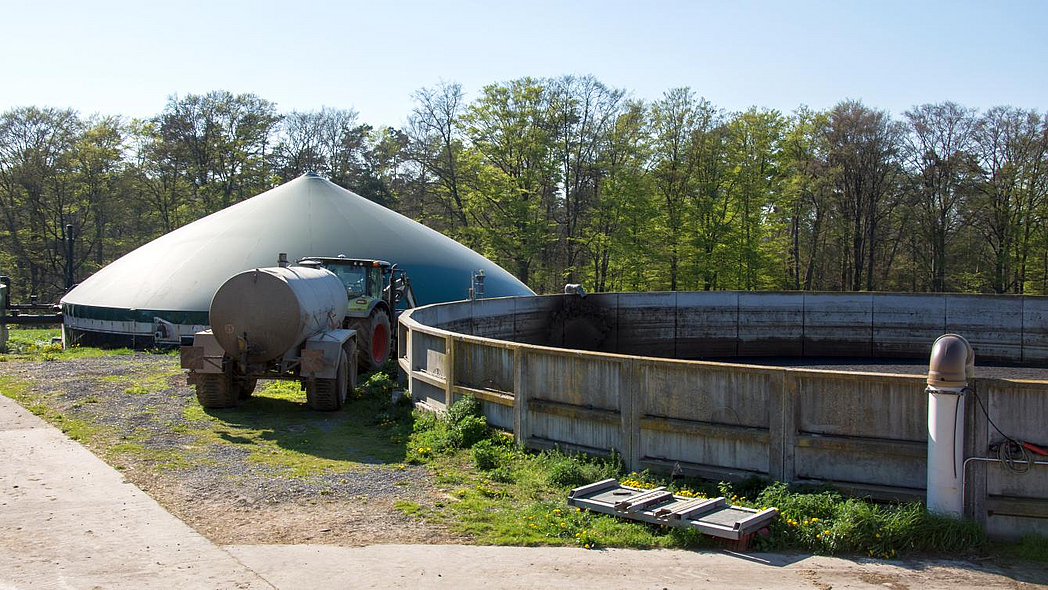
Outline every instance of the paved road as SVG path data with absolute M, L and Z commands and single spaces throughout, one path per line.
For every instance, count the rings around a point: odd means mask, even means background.
M 135 588 L 223 589 L 420 588 L 489 589 L 562 588 L 774 588 L 799 589 L 860 588 L 902 590 L 906 588 L 1028 588 L 1048 582 L 1044 569 L 992 570 L 961 563 L 904 561 L 891 563 L 788 555 L 739 555 L 717 552 L 605 550 L 600 551 L 566 548 L 383 545 L 364 547 L 314 546 L 216 546 L 173 516 L 94 455 L 7 398 L 0 396 L 0 590 L 27 588 Z
M 963 563 L 906 561 L 890 563 L 872 560 L 861 562 L 835 558 L 773 554 L 735 555 L 724 552 L 648 551 L 614 549 L 598 551 L 570 548 L 381 545 L 355 548 L 308 545 L 284 546 L 229 546 L 228 551 L 280 588 L 410 588 L 491 589 L 574 588 L 599 589 L 776 589 L 795 590 L 863 589 L 878 590 L 987 588 L 1033 588 L 1038 586 L 1019 581 L 1036 579 L 1037 571 L 1010 572 L 1014 579 L 995 571 L 979 571 Z M 1041 582 L 1048 581 L 1048 574 L 1040 573 Z
M 0 589 L 15 588 L 273 588 L 269 583 L 171 514 L 93 454 L 5 397 L 0 396 Z

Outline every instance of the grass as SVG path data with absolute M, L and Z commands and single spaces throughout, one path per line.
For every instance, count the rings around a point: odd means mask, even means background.
M 428 506 L 396 506 L 404 513 L 441 522 L 485 545 L 575 545 L 587 548 L 614 547 L 651 548 L 701 548 L 719 545 L 696 531 L 637 523 L 567 507 L 566 500 L 570 488 L 613 476 L 633 487 L 652 488 L 661 485 L 678 495 L 693 497 L 726 497 L 732 504 L 760 509 L 774 505 L 780 512 L 779 518 L 753 540 L 754 550 L 793 550 L 824 554 L 848 554 L 890 559 L 906 555 L 933 553 L 975 556 L 994 554 L 1028 560 L 1047 561 L 1048 539 L 1031 536 L 1018 545 L 990 545 L 977 523 L 932 515 L 919 503 L 883 504 L 847 497 L 832 489 L 792 488 L 783 483 L 754 479 L 736 484 L 695 479 L 667 479 L 648 473 L 623 473 L 619 458 L 598 459 L 552 451 L 533 453 L 517 449 L 505 434 L 488 429 L 476 433 L 470 416 L 480 415 L 478 402 L 467 397 L 452 407 L 447 416 L 440 418 L 426 414 L 417 416 L 407 453 L 409 461 L 429 466 L 451 499 Z
M 101 429 L 96 425 L 84 420 L 67 414 L 48 402 L 52 400 L 32 394 L 32 383 L 13 377 L 0 375 L 0 394 L 10 398 L 35 415 L 40 417 L 60 430 L 74 440 L 86 443 L 91 442 L 99 433 Z
M 8 340 L 6 347 L 0 357 L 0 361 L 17 360 L 55 361 L 89 357 L 114 356 L 133 354 L 133 350 L 126 348 L 113 349 L 73 346 L 63 349 L 61 344 L 53 344 L 52 339 L 61 337 L 61 331 L 57 328 L 27 328 L 9 327 Z
M 253 397 L 232 410 L 204 410 L 194 399 L 187 400 L 176 419 L 166 424 L 167 432 L 189 441 L 174 448 L 154 442 L 155 431 L 121 422 L 102 421 L 104 407 L 119 408 L 103 393 L 67 398 L 62 388 L 42 392 L 31 383 L 11 377 L 0 377 L 0 391 L 75 439 L 86 444 L 117 468 L 130 462 L 145 463 L 157 471 L 180 469 L 206 461 L 207 450 L 214 445 L 227 445 L 247 449 L 252 462 L 275 468 L 281 476 L 304 477 L 351 470 L 365 464 L 402 464 L 412 419 L 409 405 L 394 405 L 388 401 L 392 382 L 388 374 L 380 372 L 365 376 L 357 394 L 341 412 L 321 413 L 310 410 L 297 381 L 262 381 Z M 128 395 L 142 396 L 167 390 L 172 376 L 182 374 L 178 367 L 164 365 L 156 370 L 132 375 L 111 375 L 99 377 L 98 382 Z M 156 409 L 144 403 L 133 405 L 131 412 L 139 417 L 156 415 Z M 34 353 L 24 354 L 20 360 L 35 360 Z
M 184 416 L 189 425 L 187 433 L 194 436 L 199 445 L 220 444 L 234 445 L 248 450 L 250 461 L 276 468 L 288 477 L 306 477 L 350 470 L 361 464 L 396 464 L 404 460 L 406 439 L 410 431 L 410 409 L 406 406 L 395 406 L 374 392 L 381 389 L 372 382 L 389 381 L 388 375 L 376 372 L 366 379 L 360 388 L 365 394 L 349 400 L 341 412 L 318 413 L 309 409 L 303 392 L 296 381 L 262 382 L 251 400 L 234 409 L 207 410 L 194 403 L 186 405 Z

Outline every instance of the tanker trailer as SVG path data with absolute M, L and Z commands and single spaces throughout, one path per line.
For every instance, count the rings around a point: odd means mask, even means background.
M 306 391 L 308 404 L 313 409 L 324 411 L 338 410 L 356 385 L 357 369 L 356 331 L 341 328 L 348 306 L 347 290 L 337 276 L 326 269 L 282 265 L 278 267 L 259 268 L 238 273 L 223 283 L 214 296 L 209 309 L 211 329 L 195 333 L 192 345 L 181 347 L 181 366 L 188 370 L 188 384 L 195 385 L 198 402 L 205 408 L 232 408 L 251 395 L 258 379 L 298 380 Z

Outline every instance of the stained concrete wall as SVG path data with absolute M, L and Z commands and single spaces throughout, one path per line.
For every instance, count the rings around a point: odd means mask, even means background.
M 620 453 L 628 468 L 673 471 L 717 479 L 759 476 L 794 482 L 825 483 L 881 499 L 922 500 L 925 494 L 927 402 L 924 377 L 777 368 L 634 355 L 684 356 L 700 349 L 733 356 L 776 354 L 926 356 L 934 339 L 946 331 L 958 332 L 972 340 L 978 359 L 1045 359 L 1048 311 L 1043 298 L 873 294 L 779 294 L 718 292 L 526 297 L 454 303 L 415 309 L 401 317 L 399 361 L 415 400 L 438 411 L 466 394 L 480 399 L 490 424 L 512 430 L 519 443 L 530 448 L 560 448 L 597 454 Z M 974 463 L 966 467 L 966 509 L 996 535 L 1013 536 L 1026 532 L 1048 533 L 1048 468 L 1034 466 L 1026 475 L 1014 475 L 996 464 Z M 1043 442 L 1048 411 L 1048 382 L 979 379 L 972 386 L 996 423 L 1015 437 Z M 966 404 L 966 456 L 986 456 L 988 444 L 998 439 L 972 394 Z M 590 350 L 552 347 L 551 342 Z
M 648 293 L 598 294 L 583 298 L 558 296 L 528 299 L 542 313 L 517 319 L 531 327 L 528 342 L 607 352 L 673 358 L 707 358 L 745 356 L 826 356 L 927 358 L 933 339 L 946 332 L 962 333 L 972 344 L 979 359 L 1048 366 L 1048 297 L 935 294 L 751 292 L 674 292 Z

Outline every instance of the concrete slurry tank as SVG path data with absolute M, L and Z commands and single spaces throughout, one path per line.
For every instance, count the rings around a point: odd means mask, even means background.
M 168 233 L 118 259 L 78 285 L 61 299 L 67 341 L 89 344 L 106 343 L 146 347 L 157 341 L 174 343 L 209 325 L 208 310 L 212 297 L 223 282 L 241 271 L 275 265 L 278 253 L 286 252 L 292 261 L 308 256 L 338 256 L 391 261 L 408 271 L 420 304 L 465 300 L 474 272 L 484 269 L 486 297 L 533 294 L 530 289 L 498 265 L 456 241 L 314 174 L 308 174 Z
M 210 307 L 210 313 L 214 336 L 226 353 L 237 359 L 240 355 L 238 339 L 247 334 L 247 361 L 252 363 L 273 360 L 314 333 L 340 327 L 348 305 L 346 289 L 338 278 L 328 270 L 294 266 L 253 269 L 237 274 L 224 283 L 216 293 Z

